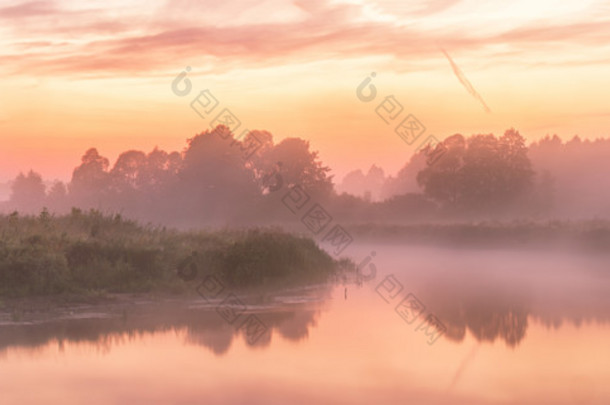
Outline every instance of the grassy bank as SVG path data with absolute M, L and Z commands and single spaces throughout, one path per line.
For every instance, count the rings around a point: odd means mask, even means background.
M 244 289 L 265 286 L 290 286 L 299 284 L 324 282 L 337 275 L 342 267 L 311 240 L 284 233 L 278 230 L 255 229 L 251 230 L 208 232 L 180 232 L 159 227 L 145 226 L 122 218 L 118 215 L 110 216 L 94 211 L 84 213 L 76 209 L 69 215 L 55 217 L 44 212 L 38 216 L 21 216 L 16 213 L 0 216 L 0 297 L 18 297 L 40 295 L 74 294 L 89 295 L 126 292 L 160 292 L 187 293 L 195 288 L 187 281 L 202 279 L 207 274 L 216 274 L 228 287 Z

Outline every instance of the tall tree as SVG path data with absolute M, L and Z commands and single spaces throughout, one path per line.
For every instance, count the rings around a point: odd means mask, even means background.
M 443 142 L 443 146 L 445 150 L 443 157 L 432 164 L 424 158 L 427 152 L 423 151 L 418 155 L 422 155 L 419 160 L 425 162 L 426 167 L 418 172 L 417 177 L 417 182 L 427 196 L 443 205 L 452 206 L 456 206 L 459 202 L 461 198 L 462 188 L 462 175 L 461 171 L 464 165 L 464 158 L 466 150 L 466 139 L 460 134 L 456 134 L 446 138 Z
M 445 207 L 470 212 L 502 211 L 528 192 L 532 184 L 534 174 L 528 157 L 524 139 L 517 131 L 511 129 L 498 139 L 492 134 L 472 136 L 466 140 L 460 135 L 455 135 L 442 142 L 447 151 L 444 157 L 436 162 L 428 164 L 426 168 L 418 173 L 417 179 L 425 194 Z
M 97 149 L 91 148 L 85 153 L 81 159 L 81 164 L 74 169 L 71 181 L 68 187 L 69 193 L 74 205 L 88 208 L 95 207 L 99 207 L 104 204 L 108 193 L 111 179 L 108 172 L 109 160 L 98 153 Z
M 69 208 L 68 206 L 67 189 L 64 183 L 60 181 L 55 181 L 48 191 L 46 199 L 49 209 L 55 212 L 60 212 L 65 211 Z
M 135 190 L 139 188 L 141 184 L 142 173 L 145 169 L 147 158 L 144 152 L 133 150 L 121 153 L 110 172 L 111 182 L 113 188 L 118 192 L 123 192 Z
M 333 191 L 333 187 L 332 176 L 328 175 L 330 168 L 323 165 L 319 158 L 317 151 L 311 151 L 309 142 L 299 138 L 286 138 L 265 153 L 263 157 L 267 164 L 281 162 L 281 174 L 285 186 L 289 188 L 295 185 L 301 186 L 308 194 L 321 198 L 327 198 L 331 196 Z
M 180 199 L 179 204 L 184 210 L 183 215 L 187 213 L 195 218 L 201 218 L 218 223 L 223 223 L 234 218 L 245 207 L 255 201 L 260 194 L 259 189 L 254 180 L 254 172 L 246 166 L 246 161 L 242 148 L 229 129 L 223 126 L 218 126 L 214 131 L 206 131 L 188 140 L 188 145 L 183 154 L 183 163 L 178 177 L 176 198 Z
M 41 175 L 31 170 L 25 175 L 20 172 L 13 182 L 11 188 L 11 194 L 9 202 L 15 209 L 22 211 L 31 213 L 39 210 L 45 205 L 45 187 Z

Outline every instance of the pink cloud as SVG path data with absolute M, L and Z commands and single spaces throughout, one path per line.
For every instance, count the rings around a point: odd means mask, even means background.
M 361 6 L 353 4 L 332 4 L 325 0 L 297 1 L 292 5 L 302 13 L 296 21 L 259 23 L 255 21 L 238 25 L 221 25 L 199 24 L 197 17 L 207 12 L 201 4 L 208 6 L 215 12 L 228 12 L 231 8 L 223 5 L 195 2 L 188 0 L 171 0 L 156 14 L 135 17 L 127 12 L 124 19 L 118 19 L 102 10 L 64 11 L 51 2 L 30 2 L 0 9 L 0 14 L 14 30 L 14 36 L 24 42 L 23 36 L 45 36 L 52 44 L 41 44 L 39 49 L 31 43 L 27 52 L 4 52 L 3 59 L 11 62 L 10 72 L 28 72 L 95 76 L 132 74 L 138 72 L 159 73 L 182 65 L 182 61 L 205 57 L 214 59 L 216 71 L 227 71 L 235 67 L 258 67 L 330 59 L 382 55 L 395 56 L 397 70 L 405 63 L 438 56 L 438 44 L 456 51 L 484 49 L 487 45 L 506 44 L 516 53 L 529 49 L 535 44 L 572 42 L 604 45 L 610 30 L 610 22 L 588 22 L 543 26 L 526 26 L 491 36 L 478 36 L 458 26 L 428 31 L 410 26 L 400 26 L 363 19 Z M 416 14 L 433 14 L 453 6 L 459 0 L 429 0 Z M 32 16 L 42 19 L 35 26 L 29 25 L 22 27 L 20 20 Z M 68 35 L 78 39 L 70 46 L 56 46 Z M 171 11 L 172 18 L 163 16 Z M 278 5 L 272 1 L 269 7 Z
M 58 13 L 59 12 L 53 1 L 31 1 L 16 5 L 0 8 L 0 18 L 9 19 L 19 19 L 37 16 L 46 16 Z

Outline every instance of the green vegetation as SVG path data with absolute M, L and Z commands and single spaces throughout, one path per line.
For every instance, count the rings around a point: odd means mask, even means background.
M 282 279 L 285 274 L 291 274 L 296 279 L 315 283 L 324 281 L 332 271 L 335 263 L 329 255 L 321 251 L 311 239 L 299 239 L 276 233 L 264 233 L 255 231 L 248 233 L 242 238 L 224 249 L 216 251 L 220 254 L 219 264 L 214 268 L 223 274 L 225 279 L 231 286 L 244 287 L 251 285 L 269 284 Z
M 335 275 L 340 266 L 311 240 L 274 230 L 255 229 L 251 230 L 208 232 L 179 232 L 161 227 L 143 226 L 133 221 L 123 219 L 120 215 L 106 215 L 94 210 L 85 213 L 74 208 L 70 215 L 53 217 L 45 210 L 38 216 L 21 216 L 16 213 L 0 216 L 0 296 L 10 297 L 61 294 L 80 294 L 95 296 L 105 293 L 157 291 L 179 293 L 195 290 L 184 280 L 201 279 L 206 275 L 214 273 L 225 281 L 228 287 L 243 288 L 273 285 L 277 286 L 327 281 Z M 184 268 L 188 269 L 189 277 L 184 277 Z

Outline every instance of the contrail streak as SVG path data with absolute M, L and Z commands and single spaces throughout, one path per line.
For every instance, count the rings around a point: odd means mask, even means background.
M 450 391 L 454 388 L 461 377 L 466 368 L 472 361 L 476 355 L 481 344 L 477 344 L 467 355 L 462 362 L 456 371 L 451 383 L 448 388 L 448 391 Z
M 491 113 L 491 111 L 481 96 L 474 88 L 457 65 L 455 63 L 449 55 L 444 49 L 440 49 L 444 54 L 450 63 L 454 73 L 458 79 L 470 94 L 481 103 L 487 113 Z

